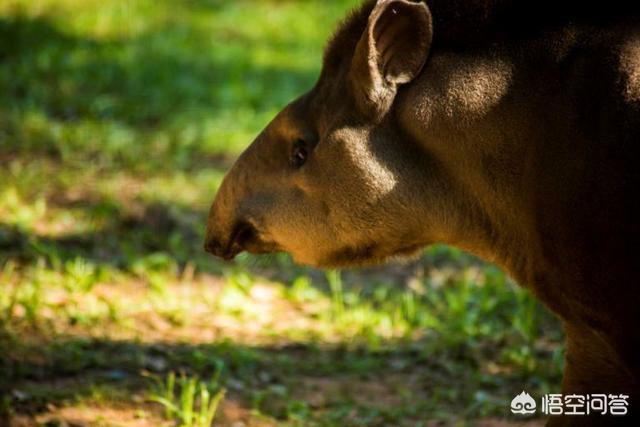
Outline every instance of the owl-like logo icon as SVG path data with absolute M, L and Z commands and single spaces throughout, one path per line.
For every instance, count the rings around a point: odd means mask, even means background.
M 530 395 L 524 391 L 523 392 L 515 396 L 511 402 L 511 412 L 515 414 L 521 414 L 526 415 L 535 413 L 536 409 L 536 403 L 534 399 Z

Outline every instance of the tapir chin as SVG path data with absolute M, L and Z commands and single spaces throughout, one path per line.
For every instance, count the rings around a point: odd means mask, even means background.
M 599 394 L 629 395 L 627 416 L 551 416 L 547 425 L 640 425 L 640 329 L 639 285 L 640 177 L 640 14 L 636 2 L 612 0 L 607 3 L 491 0 L 366 1 L 346 18 L 326 47 L 321 75 L 314 87 L 284 108 L 238 159 L 225 178 L 209 211 L 205 249 L 228 260 L 243 250 L 251 253 L 288 252 L 297 262 L 324 268 L 379 263 L 393 257 L 413 254 L 435 241 L 455 245 L 496 263 L 543 302 L 562 320 L 566 334 L 566 355 L 562 394 Z

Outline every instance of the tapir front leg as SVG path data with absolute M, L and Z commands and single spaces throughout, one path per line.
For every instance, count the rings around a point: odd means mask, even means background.
M 563 396 L 574 394 L 582 396 L 597 394 L 629 395 L 628 415 L 622 416 L 615 416 L 610 414 L 602 415 L 592 414 L 588 415 L 550 416 L 546 427 L 632 426 L 640 425 L 638 404 L 631 399 L 638 395 L 638 386 L 634 381 L 635 375 L 627 369 L 619 353 L 602 335 L 587 327 L 570 323 L 565 323 L 566 341 L 566 351 L 562 390 Z

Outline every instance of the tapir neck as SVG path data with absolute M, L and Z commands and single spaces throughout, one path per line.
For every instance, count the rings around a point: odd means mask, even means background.
M 444 240 L 493 260 L 510 272 L 521 285 L 529 286 L 566 319 L 574 314 L 561 304 L 568 299 L 567 288 L 589 308 L 592 304 L 588 295 L 597 295 L 602 286 L 622 286 L 634 263 L 630 254 L 637 231 L 635 215 L 640 215 L 635 193 L 640 182 L 635 161 L 638 157 L 637 130 L 640 123 L 636 101 L 628 98 L 629 88 L 622 87 L 613 67 L 591 51 L 580 50 L 579 35 L 573 29 L 514 47 L 499 46 L 462 53 L 433 52 L 420 77 L 400 90 L 395 106 L 395 114 L 400 127 L 425 154 L 436 159 L 453 209 L 449 213 Z M 597 82 L 580 72 L 586 63 L 602 77 Z M 608 52 L 612 49 L 604 43 L 593 48 Z M 594 298 L 593 305 L 603 302 Z
M 454 221 L 450 221 L 444 234 L 445 243 L 454 244 L 498 263 L 519 279 L 526 280 L 532 267 L 530 258 L 524 255 L 522 249 L 536 244 L 528 215 L 532 202 L 526 197 L 535 147 L 528 145 L 525 136 L 527 123 L 520 123 L 518 111 L 514 110 L 517 67 L 508 57 L 499 55 L 469 55 L 441 54 L 433 56 L 419 79 L 403 89 L 398 98 L 397 116 L 401 126 L 428 155 L 436 158 L 450 195 Z

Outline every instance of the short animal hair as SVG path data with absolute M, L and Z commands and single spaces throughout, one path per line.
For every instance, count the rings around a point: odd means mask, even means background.
M 528 37 L 556 27 L 561 27 L 569 23 L 592 23 L 602 25 L 612 21 L 640 19 L 640 2 L 625 0 L 609 0 L 605 6 L 598 3 L 570 0 L 558 2 L 557 0 L 418 0 L 426 3 L 431 12 L 434 23 L 433 48 L 445 47 L 457 49 L 464 49 L 485 44 Z M 376 4 L 377 0 L 367 0 L 351 11 L 338 27 L 325 49 L 323 69 L 330 73 L 340 67 L 343 62 L 351 58 L 358 42 L 366 27 L 369 16 Z
M 345 17 L 336 30 L 326 46 L 324 54 L 323 69 L 330 73 L 339 68 L 344 60 L 351 58 L 358 42 L 367 26 L 368 18 L 376 4 L 376 0 L 367 0 L 358 7 L 354 9 Z

